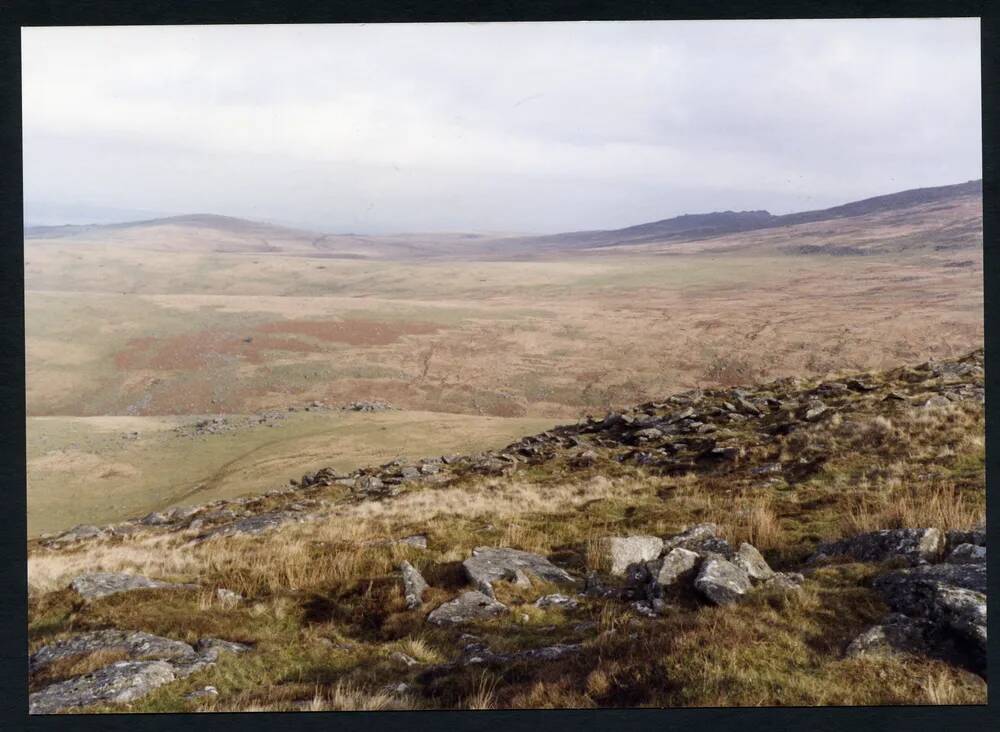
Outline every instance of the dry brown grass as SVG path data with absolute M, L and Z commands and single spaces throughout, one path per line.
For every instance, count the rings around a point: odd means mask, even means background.
M 463 705 L 464 708 L 472 710 L 484 710 L 495 709 L 497 705 L 497 693 L 498 679 L 493 675 L 483 671 L 478 677 L 472 691 L 466 698 Z
M 943 530 L 966 530 L 982 526 L 985 521 L 985 511 L 981 499 L 962 492 L 949 484 L 916 488 L 887 490 L 870 495 L 860 495 L 853 499 L 853 504 L 844 516 L 840 528 L 847 535 L 883 529 L 892 529 L 910 527 L 934 527 Z

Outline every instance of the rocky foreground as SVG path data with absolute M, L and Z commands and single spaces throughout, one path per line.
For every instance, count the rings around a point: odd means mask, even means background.
M 786 379 L 753 388 L 689 392 L 552 430 L 489 453 L 390 463 L 345 474 L 325 468 L 262 496 L 168 510 L 109 527 L 83 526 L 31 543 L 32 561 L 83 570 L 59 572 L 53 586 L 31 592 L 31 711 L 359 708 L 368 702 L 345 698 L 345 682 L 360 696 L 378 695 L 383 708 L 469 706 L 618 706 L 739 703 L 858 703 L 943 701 L 941 687 L 962 689 L 959 701 L 986 699 L 986 533 L 982 524 L 982 448 L 983 360 L 981 350 L 963 358 L 815 383 Z M 135 559 L 141 553 L 174 552 L 182 570 L 151 577 Z M 739 646 L 781 641 L 773 659 L 749 658 Z M 708 629 L 728 622 L 747 634 L 734 646 Z M 680 668 L 689 636 L 710 660 L 689 656 L 696 673 Z M 817 692 L 807 679 L 854 677 L 855 681 Z M 302 568 L 279 567 L 282 553 L 306 552 Z M 502 503 L 512 485 L 525 492 L 524 507 Z M 892 513 L 894 500 L 914 500 L 910 516 Z M 443 500 L 466 496 L 452 516 Z M 907 518 L 926 518 L 920 525 L 899 525 Z

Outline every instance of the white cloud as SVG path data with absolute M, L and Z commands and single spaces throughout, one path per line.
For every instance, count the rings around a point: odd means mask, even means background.
M 456 229 L 559 230 L 624 225 L 694 210 L 751 207 L 778 211 L 823 205 L 908 187 L 956 182 L 980 176 L 978 21 L 942 20 L 786 21 L 320 26 L 212 26 L 24 29 L 25 199 L 120 208 L 179 211 L 206 210 L 357 230 Z

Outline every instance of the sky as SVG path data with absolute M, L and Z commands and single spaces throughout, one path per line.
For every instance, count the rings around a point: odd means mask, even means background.
M 765 209 L 777 214 L 824 207 L 909 188 L 962 182 L 982 176 L 978 19 L 711 21 L 28 28 L 22 30 L 25 224 L 102 223 L 184 213 L 215 213 L 344 233 L 461 231 L 541 233 L 621 227 L 687 213 Z

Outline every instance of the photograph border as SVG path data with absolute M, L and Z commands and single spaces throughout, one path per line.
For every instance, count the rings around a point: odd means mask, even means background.
M 0 485 L 4 485 L 8 519 L 0 524 L 0 579 L 5 591 L 0 607 L 0 728 L 6 729 L 153 730 L 177 729 L 181 725 L 211 725 L 213 729 L 264 730 L 280 725 L 301 729 L 428 730 L 441 728 L 512 731 L 545 725 L 551 729 L 633 730 L 672 727 L 712 730 L 874 730 L 878 729 L 939 730 L 945 725 L 987 729 L 991 717 L 1000 718 L 996 693 L 989 694 L 988 705 L 970 706 L 618 709 L 584 710 L 428 711 L 287 713 L 260 713 L 83 715 L 34 717 L 27 716 L 27 635 L 24 354 L 20 35 L 23 26 L 389 22 L 732 19 L 745 18 L 981 17 L 983 140 L 983 219 L 986 387 L 986 482 L 1000 471 L 1000 426 L 996 411 L 999 375 L 993 356 L 1000 344 L 989 314 L 999 304 L 1000 262 L 992 249 L 1000 222 L 997 204 L 997 68 L 1000 55 L 1000 22 L 989 2 L 920 2 L 913 0 L 874 2 L 723 2 L 716 0 L 701 2 L 555 2 L 426 0 L 422 3 L 393 0 L 322 2 L 315 0 L 262 1 L 143 2 L 135 0 L 24 0 L 0 3 L 0 153 L 3 164 L 0 179 L 0 223 L 4 245 L 0 250 L 0 369 L 0 406 L 4 438 L 0 443 Z M 1000 512 L 1000 497 L 987 490 L 988 532 L 995 534 Z M 988 560 L 988 595 L 998 597 L 998 554 Z M 999 639 L 996 618 L 989 622 L 989 656 L 997 659 Z

